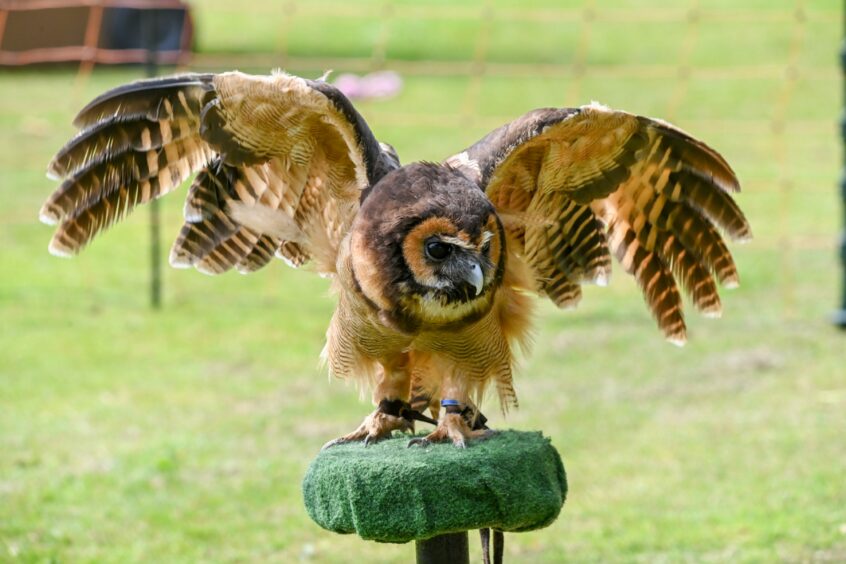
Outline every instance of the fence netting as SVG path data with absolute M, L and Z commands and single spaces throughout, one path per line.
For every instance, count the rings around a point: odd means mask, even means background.
M 522 111 L 541 106 L 574 106 L 597 100 L 610 106 L 671 121 L 722 151 L 738 172 L 744 188 L 740 200 L 752 220 L 755 239 L 743 252 L 776 265 L 785 316 L 793 315 L 796 279 L 805 271 L 804 257 L 821 256 L 833 289 L 838 285 L 835 252 L 841 226 L 836 187 L 840 154 L 836 126 L 841 104 L 837 57 L 841 36 L 841 6 L 832 0 L 693 0 L 669 3 L 656 0 L 533 0 L 515 3 L 502 0 L 414 2 L 410 0 L 313 1 L 303 0 L 238 2 L 207 0 L 193 3 L 198 49 L 191 66 L 198 69 L 261 71 L 279 68 L 298 74 L 318 76 L 325 71 L 365 73 L 389 68 L 403 76 L 405 92 L 396 100 L 362 103 L 363 112 L 379 136 L 412 130 L 432 140 L 416 145 L 418 154 L 405 155 L 405 160 L 440 159 L 462 147 L 442 143 L 455 130 L 467 132 L 468 141 L 516 117 Z

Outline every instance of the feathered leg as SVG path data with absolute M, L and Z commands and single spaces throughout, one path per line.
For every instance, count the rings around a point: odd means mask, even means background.
M 425 437 L 412 438 L 408 443 L 409 447 L 414 445 L 425 446 L 432 442 L 439 442 L 451 440 L 457 448 L 466 448 L 466 440 L 486 438 L 495 433 L 484 425 L 485 419 L 469 399 L 466 388 L 460 384 L 464 380 L 455 374 L 447 374 L 444 379 L 441 391 L 441 403 L 442 409 L 436 430 Z
M 365 445 L 390 437 L 393 431 L 414 432 L 414 420 L 428 420 L 434 422 L 412 409 L 408 401 L 410 395 L 411 379 L 408 354 L 404 353 L 380 363 L 380 374 L 373 395 L 374 402 L 378 407 L 364 419 L 362 423 L 355 431 L 326 443 L 324 449 L 339 444 L 355 441 L 363 441 Z

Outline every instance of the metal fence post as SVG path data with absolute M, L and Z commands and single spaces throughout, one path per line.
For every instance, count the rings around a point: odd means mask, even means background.
M 150 256 L 151 260 L 150 283 L 150 302 L 153 309 L 161 309 L 161 295 L 162 291 L 160 251 L 161 247 L 160 208 L 158 199 L 154 198 L 149 202 L 150 214 Z M 155 8 L 141 13 L 142 32 L 147 53 L 145 68 L 148 79 L 157 76 L 158 70 L 157 43 L 158 39 L 157 26 L 157 13 Z
M 843 212 L 844 216 L 843 220 L 844 230 L 841 236 L 840 249 L 840 258 L 842 270 L 841 291 L 841 303 L 840 308 L 835 314 L 834 318 L 835 324 L 846 330 L 846 2 L 843 3 L 843 26 L 844 36 L 840 54 L 840 62 L 843 75 L 842 82 L 844 109 L 840 119 L 841 135 L 844 146 L 844 169 L 840 181 L 840 188 Z

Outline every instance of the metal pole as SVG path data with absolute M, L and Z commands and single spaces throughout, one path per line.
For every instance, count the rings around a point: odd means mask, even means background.
M 150 282 L 150 301 L 152 309 L 160 309 L 162 291 L 160 250 L 161 246 L 160 209 L 159 201 L 156 197 L 149 202 L 150 216 L 150 257 L 151 261 Z M 147 55 L 145 67 L 147 78 L 158 76 L 157 44 L 157 13 L 155 9 L 143 10 L 141 19 L 144 39 Z
M 844 37 L 840 54 L 841 69 L 843 73 L 842 84 L 844 100 L 844 109 L 841 119 L 841 134 L 844 145 L 844 171 L 841 177 L 840 183 L 841 197 L 844 216 L 844 226 L 846 226 L 846 2 L 844 2 L 843 9 Z M 846 227 L 844 227 L 844 231 L 841 236 L 840 251 L 840 258 L 843 271 L 841 285 L 841 304 L 840 309 L 834 314 L 834 322 L 841 328 L 846 330 Z
M 841 134 L 844 145 L 844 171 L 841 177 L 840 183 L 841 197 L 844 215 L 844 226 L 846 226 L 846 2 L 844 2 L 843 9 L 844 37 L 841 49 L 840 56 L 841 69 L 843 73 L 842 84 L 844 100 L 844 109 L 841 119 Z M 841 236 L 840 251 L 840 258 L 843 271 L 841 285 L 841 305 L 839 310 L 835 313 L 834 320 L 835 324 L 841 328 L 846 329 L 846 227 L 844 227 L 844 231 Z
M 446 534 L 437 536 L 430 539 L 416 541 L 416 560 L 417 564 L 441 564 L 445 563 L 454 564 L 469 564 L 468 534 L 465 530 L 464 532 Z

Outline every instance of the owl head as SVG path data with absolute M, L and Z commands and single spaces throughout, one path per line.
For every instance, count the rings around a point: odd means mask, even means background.
M 351 238 L 352 269 L 363 294 L 384 313 L 391 322 L 406 330 L 472 322 L 489 311 L 504 271 L 505 244 L 502 226 L 492 205 L 478 185 L 450 167 L 428 163 L 416 163 L 387 174 L 366 196 L 352 229 Z

